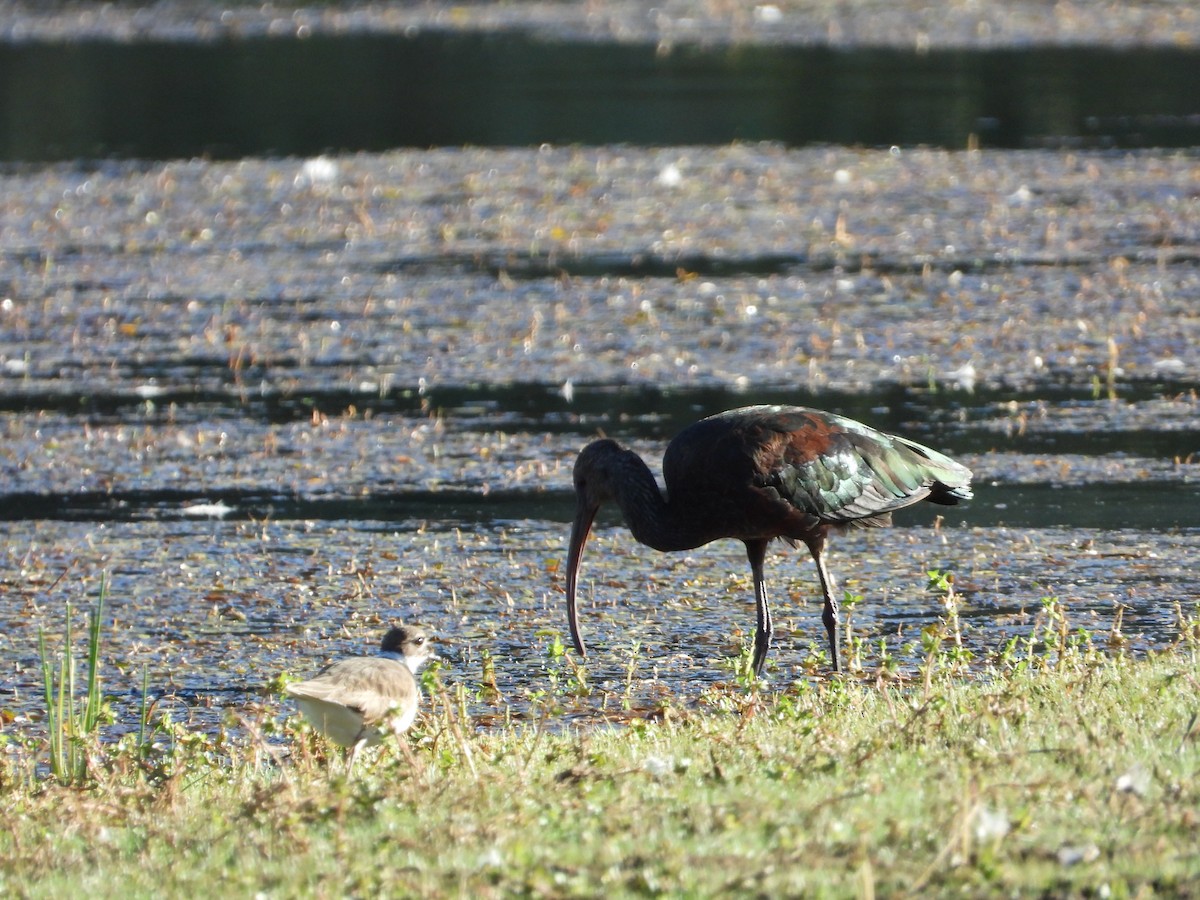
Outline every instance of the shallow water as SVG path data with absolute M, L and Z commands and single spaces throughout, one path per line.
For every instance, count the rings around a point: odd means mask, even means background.
M 0 249 L 6 268 L 0 303 L 0 620 L 3 624 L 0 704 L 22 729 L 38 709 L 37 632 L 58 641 L 66 602 L 89 604 L 107 573 L 106 680 L 127 720 L 145 672 L 161 706 L 206 728 L 254 704 L 287 708 L 262 688 L 277 672 L 309 673 L 331 655 L 367 650 L 393 617 L 429 624 L 444 644 L 446 682 L 468 687 L 470 711 L 482 725 L 537 713 L 569 671 L 549 650 L 566 635 L 561 569 L 571 508 L 570 469 L 578 449 L 599 432 L 627 441 L 656 467 L 668 437 L 696 417 L 745 403 L 795 402 L 838 411 L 943 449 L 976 470 L 977 499 L 965 508 L 905 510 L 893 528 L 838 537 L 830 561 L 842 587 L 865 596 L 852 615 L 855 633 L 886 644 L 907 671 L 920 661 L 920 631 L 944 613 L 925 572 L 953 571 L 976 666 L 1037 623 L 1043 597 L 1059 597 L 1071 621 L 1104 647 L 1118 620 L 1133 651 L 1167 646 L 1200 600 L 1193 561 L 1200 528 L 1200 346 L 1198 163 L 1189 155 L 875 153 L 849 150 L 790 151 L 764 146 L 659 150 L 435 151 L 333 159 L 330 180 L 315 182 L 302 160 L 49 167 L 0 178 Z M 729 662 L 751 638 L 754 605 L 743 549 L 733 541 L 670 556 L 637 546 L 609 511 L 588 551 L 582 578 L 591 698 L 558 697 L 569 716 L 621 715 L 733 681 Z M 780 634 L 770 657 L 775 683 L 820 676 L 823 639 L 812 561 L 780 545 L 767 562 Z M 485 650 L 494 656 L 499 698 L 479 687 Z
M 567 640 L 559 574 L 566 529 L 559 523 L 539 521 L 476 523 L 468 530 L 433 521 L 399 530 L 382 522 L 312 521 L 127 523 L 23 522 L 6 527 L 4 708 L 21 713 L 38 708 L 37 627 L 49 629 L 52 645 L 60 632 L 64 600 L 89 601 L 99 571 L 108 572 L 105 690 L 127 716 L 134 715 L 145 671 L 153 694 L 178 717 L 208 727 L 250 703 L 286 706 L 264 692 L 264 682 L 279 672 L 307 673 L 330 655 L 362 653 L 392 619 L 420 621 L 438 634 L 447 683 L 467 685 L 479 720 L 535 715 L 539 695 L 568 670 L 549 652 L 556 639 Z M 1094 632 L 1096 646 L 1106 647 L 1119 610 L 1127 648 L 1138 653 L 1176 640 L 1177 603 L 1191 613 L 1200 599 L 1200 581 L 1192 565 L 1200 540 L 1196 530 L 1150 533 L 1130 529 L 973 527 L 944 524 L 939 532 L 917 526 L 846 534 L 836 541 L 829 562 L 842 587 L 866 597 L 851 613 L 855 635 L 869 640 L 868 662 L 876 658 L 880 639 L 910 673 L 922 660 L 921 631 L 945 613 L 937 593 L 927 589 L 927 570 L 955 572 L 967 645 L 982 665 L 1011 638 L 1031 635 L 1045 596 L 1061 599 L 1072 627 Z M 708 687 L 733 682 L 729 661 L 753 638 L 753 594 L 741 545 L 727 541 L 686 554 L 660 556 L 634 543 L 623 528 L 602 528 L 589 544 L 582 581 L 582 628 L 589 647 L 588 670 L 596 695 L 568 705 L 573 715 L 621 714 L 616 698 L 627 695 L 634 710 L 652 708 L 664 698 L 686 705 Z M 806 555 L 777 547 L 767 562 L 778 632 L 770 660 L 771 679 L 780 684 L 822 673 L 809 654 L 825 651 L 815 570 Z M 483 652 L 491 653 L 502 699 L 491 703 L 481 696 Z M 639 666 L 631 682 L 627 670 L 634 658 Z

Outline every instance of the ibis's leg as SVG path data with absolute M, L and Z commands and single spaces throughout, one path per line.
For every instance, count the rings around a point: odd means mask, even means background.
M 825 625 L 829 642 L 832 667 L 834 672 L 841 672 L 839 653 L 839 602 L 836 595 L 836 587 L 823 559 L 824 537 L 820 536 L 806 542 L 815 561 L 821 584 L 824 597 L 823 621 Z
M 755 646 L 752 667 L 756 676 L 760 675 L 771 643 L 773 628 L 766 591 L 763 568 L 767 545 L 765 540 L 745 540 L 747 553 L 752 570 L 756 601 L 757 627 L 755 637 Z

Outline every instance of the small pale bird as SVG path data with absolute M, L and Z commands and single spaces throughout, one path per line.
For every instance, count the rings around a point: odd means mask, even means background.
M 427 634 L 419 627 L 402 625 L 391 628 L 382 639 L 380 652 L 377 656 L 347 658 L 330 664 L 312 679 L 286 685 L 286 693 L 295 699 L 301 711 L 311 724 L 335 743 L 351 749 L 346 770 L 351 770 L 361 747 L 377 744 L 388 734 L 404 732 L 412 723 L 419 707 L 420 689 L 415 676 L 426 662 L 434 656 Z

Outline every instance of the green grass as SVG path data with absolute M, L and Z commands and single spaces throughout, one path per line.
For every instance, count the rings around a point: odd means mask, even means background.
M 1042 624 L 988 669 L 962 676 L 951 629 L 939 636 L 928 663 L 909 683 L 885 678 L 805 681 L 774 692 L 751 685 L 710 691 L 686 711 L 671 707 L 627 724 L 571 730 L 558 721 L 472 733 L 463 720 L 461 697 L 435 680 L 424 718 L 406 738 L 411 755 L 389 747 L 360 761 L 357 778 L 346 780 L 316 737 L 270 705 L 238 734 L 197 735 L 161 720 L 145 738 L 103 747 L 80 783 L 45 777 L 44 748 L 32 743 L 11 748 L 0 771 L 0 893 L 15 896 L 207 896 L 219 888 L 231 896 L 598 896 L 751 894 L 765 896 L 1195 896 L 1200 877 L 1200 663 L 1195 622 L 1181 619 L 1183 639 L 1174 651 L 1140 661 L 1098 653 L 1054 617 L 1060 613 L 1048 599 Z
M 57 669 L 46 647 L 44 632 L 39 628 L 39 653 L 43 684 L 43 695 L 47 713 L 46 721 L 47 743 L 50 771 L 62 785 L 83 784 L 88 778 L 89 760 L 99 748 L 99 724 L 104 707 L 101 695 L 99 658 L 101 623 L 106 584 L 102 576 L 96 604 L 89 614 L 87 668 L 82 699 L 78 697 L 78 666 L 72 652 L 73 638 L 73 611 L 70 603 L 66 605 L 64 626 L 65 638 L 64 650 L 57 658 Z

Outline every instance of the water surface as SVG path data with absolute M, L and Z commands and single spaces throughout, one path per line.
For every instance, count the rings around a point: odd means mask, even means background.
M 566 635 L 562 579 L 574 454 L 597 433 L 627 441 L 656 467 L 669 436 L 697 417 L 741 404 L 795 402 L 841 412 L 945 450 L 975 469 L 978 498 L 966 508 L 905 510 L 892 530 L 847 533 L 835 541 L 830 562 L 842 586 L 865 597 L 852 614 L 855 633 L 869 638 L 868 670 L 878 663 L 880 641 L 908 673 L 921 661 L 920 633 L 946 612 L 926 572 L 953 572 L 977 674 L 1015 637 L 1032 633 L 1048 596 L 1062 601 L 1071 625 L 1134 652 L 1169 646 L 1200 598 L 1194 571 L 1200 467 L 1197 160 L 1189 154 L 904 153 L 759 146 L 437 151 L 332 158 L 40 167 L 0 178 L 0 535 L 0 613 L 4 652 L 0 705 L 21 729 L 38 709 L 37 630 L 57 645 L 66 604 L 87 605 L 107 575 L 106 678 L 127 720 L 144 670 L 164 707 L 209 728 L 227 716 L 287 708 L 263 687 L 277 673 L 309 674 L 331 655 L 366 650 L 394 617 L 428 624 L 445 644 L 446 682 L 467 686 L 469 711 L 482 725 L 537 715 L 570 671 L 551 651 Z M 669 556 L 636 545 L 610 511 L 588 549 L 582 583 L 592 696 L 561 701 L 572 715 L 597 717 L 679 703 L 733 680 L 729 663 L 750 640 L 754 605 L 743 548 L 733 541 Z M 776 685 L 824 675 L 817 581 L 809 559 L 780 545 L 767 563 L 780 631 L 769 670 Z M 485 650 L 495 658 L 499 698 L 479 687 Z
M 793 145 L 1052 147 L 1194 147 L 1200 128 L 1193 86 L 1200 81 L 1200 53 L 1185 45 L 1005 44 L 929 46 L 928 31 L 902 47 L 841 43 L 822 33 L 796 44 L 753 33 L 711 44 L 695 34 L 609 41 L 508 29 L 499 32 L 415 27 L 408 31 L 341 34 L 226 35 L 217 41 L 158 38 L 0 42 L 0 69 L 8 88 L 0 99 L 0 157 L 9 161 L 91 158 L 225 158 L 455 146 L 534 146 L 544 143 L 679 145 L 771 140 Z

